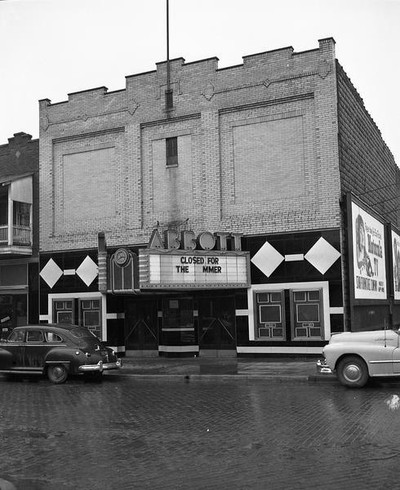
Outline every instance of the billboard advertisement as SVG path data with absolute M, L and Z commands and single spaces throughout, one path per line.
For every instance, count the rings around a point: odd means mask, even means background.
M 354 202 L 352 202 L 352 222 L 354 278 L 354 298 L 358 299 L 375 300 L 379 299 L 383 300 L 387 299 L 386 271 L 385 248 L 385 229 L 383 224 Z
M 400 238 L 399 234 L 392 230 L 391 233 L 392 252 L 393 266 L 393 282 L 394 300 L 400 300 Z

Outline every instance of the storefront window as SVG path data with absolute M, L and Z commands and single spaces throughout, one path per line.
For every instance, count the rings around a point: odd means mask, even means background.
M 7 337 L 9 333 L 14 327 L 27 324 L 27 295 L 25 294 L 0 294 L 0 329 L 1 337 L 3 338 Z
M 25 264 L 21 264 L 17 265 L 0 265 L 0 287 L 16 286 L 20 286 L 21 288 L 27 286 L 28 282 L 27 265 Z

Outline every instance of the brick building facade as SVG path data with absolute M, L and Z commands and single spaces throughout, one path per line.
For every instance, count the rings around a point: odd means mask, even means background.
M 39 274 L 38 241 L 39 223 L 39 202 L 38 198 L 39 178 L 39 140 L 32 140 L 31 135 L 21 132 L 8 139 L 8 144 L 0 145 L 0 323 L 0 337 L 6 337 L 9 331 L 16 326 L 32 322 L 37 323 L 39 319 L 38 286 Z
M 320 40 L 318 49 L 297 53 L 290 47 L 243 57 L 243 65 L 219 69 L 217 57 L 186 64 L 182 57 L 169 61 L 170 87 L 167 86 L 167 62 L 158 63 L 155 71 L 126 77 L 126 89 L 110 92 L 104 87 L 70 94 L 65 102 L 52 104 L 48 99 L 40 101 L 40 315 L 41 321 L 72 321 L 87 325 L 120 351 L 173 355 L 318 354 L 333 331 L 360 327 L 353 323 L 364 301 L 377 307 L 376 324 L 394 319 L 389 287 L 385 298 L 356 300 L 352 291 L 352 237 L 348 233 L 353 201 L 385 225 L 398 226 L 394 203 L 398 195 L 398 169 L 377 128 L 335 57 L 335 41 L 330 38 Z M 166 103 L 166 89 L 173 97 Z

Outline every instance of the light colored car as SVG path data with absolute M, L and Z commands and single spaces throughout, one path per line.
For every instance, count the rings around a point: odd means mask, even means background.
M 104 371 L 119 369 L 122 367 L 122 362 L 111 348 L 107 346 L 86 328 L 73 325 L 49 324 L 47 325 L 31 325 L 15 328 L 6 340 L 0 340 L 0 373 L 9 374 L 32 374 L 47 375 L 50 381 L 57 384 L 65 382 L 68 375 L 85 374 L 100 377 Z
M 348 387 L 359 388 L 364 386 L 370 377 L 389 377 L 400 376 L 400 330 L 383 330 L 356 332 L 348 332 L 333 334 L 329 343 L 324 347 L 323 352 L 324 359 L 317 361 L 317 372 L 322 373 L 335 373 L 340 383 Z

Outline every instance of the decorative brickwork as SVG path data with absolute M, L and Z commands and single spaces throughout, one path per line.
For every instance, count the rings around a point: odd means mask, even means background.
M 340 227 L 340 192 L 337 126 L 336 70 L 333 39 L 320 40 L 318 49 L 296 54 L 291 47 L 243 57 L 243 65 L 219 69 L 217 57 L 188 64 L 181 57 L 171 61 L 171 86 L 174 91 L 174 108 L 166 114 L 164 98 L 166 63 L 159 63 L 155 71 L 127 77 L 125 90 L 110 92 L 104 87 L 71 94 L 66 102 L 53 104 L 47 99 L 40 101 L 41 189 L 41 247 L 43 251 L 96 248 L 97 232 L 105 231 L 110 247 L 146 243 L 155 224 L 188 221 L 193 230 L 225 230 L 255 234 Z M 178 137 L 178 166 L 165 168 L 165 138 Z M 96 159 L 107 148 L 109 159 Z M 66 204 L 65 197 L 74 197 L 74 204 Z M 104 191 L 105 185 L 114 197 L 113 201 Z

